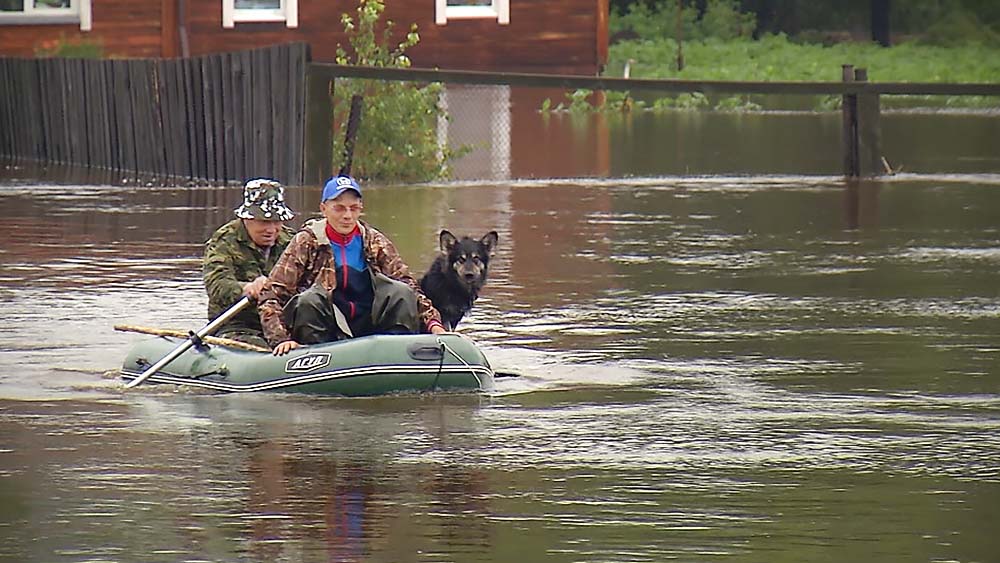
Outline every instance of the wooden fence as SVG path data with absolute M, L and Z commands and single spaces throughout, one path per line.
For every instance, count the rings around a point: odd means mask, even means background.
M 480 84 L 591 90 L 595 91 L 700 92 L 705 94 L 842 95 L 843 132 L 841 146 L 843 172 L 846 177 L 875 176 L 885 172 L 882 157 L 880 111 L 880 95 L 1000 96 L 1000 83 L 869 83 L 866 69 L 843 65 L 841 82 L 756 82 L 734 81 L 639 79 L 517 73 L 490 73 L 475 71 L 462 71 L 344 66 L 314 62 L 310 67 L 310 76 L 316 81 L 350 78 L 466 84 Z
M 0 156 L 109 169 L 135 175 L 226 182 L 269 176 L 290 185 L 319 182 L 332 172 L 333 111 L 330 93 L 333 80 L 344 78 L 601 90 L 765 94 L 821 94 L 842 96 L 844 173 L 848 178 L 881 174 L 880 95 L 973 95 L 1000 96 L 1000 84 L 868 83 L 866 71 L 844 65 L 842 82 L 757 82 L 629 79 L 576 76 L 343 66 L 310 62 L 308 45 L 299 43 L 185 59 L 142 60 L 0 59 Z
M 303 43 L 184 59 L 85 60 L 81 59 L 22 59 L 0 58 L 0 156 L 111 169 L 139 177 L 197 179 L 214 182 L 242 181 L 254 177 L 270 177 L 289 184 L 302 184 L 304 175 L 306 73 L 309 60 L 309 46 Z

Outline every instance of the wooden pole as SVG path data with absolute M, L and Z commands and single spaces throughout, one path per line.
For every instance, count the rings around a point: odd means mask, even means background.
M 348 120 L 346 127 L 344 146 L 344 161 L 339 171 L 339 175 L 350 175 L 352 167 L 355 144 L 363 107 L 363 96 L 359 94 L 352 95 Z
M 842 115 L 843 131 L 842 135 L 843 157 L 843 172 L 846 177 L 853 178 L 860 176 L 858 146 L 857 94 L 845 94 L 842 98 Z M 844 64 L 842 68 L 842 82 L 853 82 L 855 77 L 853 65 Z
M 683 48 L 682 49 L 683 39 L 683 11 L 682 0 L 677 0 L 676 25 L 677 54 L 676 63 L 678 72 L 683 71 L 684 67 Z
M 871 16 L 871 32 L 872 40 L 882 46 L 887 47 L 891 46 L 890 5 L 890 0 L 870 0 Z
M 857 168 L 860 176 L 880 176 L 884 170 L 881 151 L 880 113 L 880 97 L 878 93 L 865 93 L 856 96 L 857 142 Z M 854 70 L 854 81 L 868 83 L 868 78 L 867 68 L 859 68 Z
M 311 64 L 307 66 L 306 89 L 304 170 L 302 182 L 308 185 L 322 184 L 333 173 L 333 150 L 334 128 L 333 95 L 334 80 L 320 76 L 314 70 L 315 66 Z
M 190 336 L 187 332 L 180 330 L 138 326 L 134 325 L 115 325 L 113 330 L 125 332 L 131 332 L 161 336 L 181 338 L 187 338 Z M 200 339 L 207 344 L 223 346 L 250 351 L 270 353 L 268 348 L 263 347 L 227 338 L 209 336 L 205 336 Z

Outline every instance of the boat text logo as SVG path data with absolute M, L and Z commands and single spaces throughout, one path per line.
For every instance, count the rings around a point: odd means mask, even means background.
M 331 353 L 315 353 L 308 354 L 294 358 L 286 362 L 285 369 L 286 373 L 303 373 L 315 370 L 327 366 L 330 362 Z

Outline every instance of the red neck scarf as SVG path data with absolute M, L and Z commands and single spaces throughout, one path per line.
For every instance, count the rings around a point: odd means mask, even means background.
M 325 229 L 325 232 L 331 242 L 341 245 L 346 245 L 351 241 L 353 237 L 360 234 L 360 229 L 358 225 L 356 225 L 353 231 L 346 235 L 339 233 L 327 222 Z

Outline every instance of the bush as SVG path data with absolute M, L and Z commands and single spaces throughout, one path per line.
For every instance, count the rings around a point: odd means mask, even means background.
M 955 46 L 972 43 L 977 43 L 985 45 L 1000 45 L 1000 35 L 981 22 L 973 13 L 959 10 L 948 13 L 931 25 L 921 39 L 922 43 L 945 46 Z
M 613 9 L 609 18 L 609 33 L 612 35 L 630 32 L 642 39 L 655 39 L 676 36 L 676 10 L 674 0 L 660 0 L 651 6 L 641 2 L 632 3 L 623 14 Z M 682 30 L 685 37 L 689 37 L 693 34 L 696 27 L 697 11 L 691 8 L 685 8 L 682 12 Z
M 424 86 L 396 81 L 346 79 L 337 81 L 334 90 L 335 121 L 341 133 L 346 130 L 351 98 L 355 93 L 364 96 L 364 108 L 354 148 L 352 174 L 358 177 L 403 182 L 427 181 L 444 177 L 448 174 L 447 163 L 455 154 L 446 147 L 439 147 L 437 139 L 437 119 L 446 115 L 437 103 L 442 86 L 436 83 Z M 416 25 L 412 26 L 402 41 L 393 47 L 391 41 L 395 23 L 387 19 L 380 37 L 375 33 L 385 7 L 382 0 L 360 0 L 356 19 L 344 13 L 341 20 L 350 43 L 351 53 L 338 44 L 336 60 L 338 64 L 383 67 L 410 67 L 405 51 L 419 42 Z M 335 136 L 333 151 L 336 170 L 344 163 L 344 139 L 342 134 Z
M 698 40 L 710 38 L 725 39 L 750 38 L 756 25 L 756 17 L 751 13 L 740 13 L 738 0 L 708 0 L 704 14 L 699 19 L 699 13 L 696 7 L 683 7 L 681 13 L 683 40 Z M 676 0 L 659 0 L 651 5 L 640 2 L 632 3 L 623 14 L 613 9 L 609 21 L 609 33 L 613 35 L 630 32 L 641 39 L 653 39 L 676 38 L 677 20 Z
M 717 0 L 708 2 L 705 13 L 699 22 L 703 38 L 714 38 L 726 40 L 751 37 L 756 26 L 756 17 L 751 13 L 741 13 L 737 0 Z

